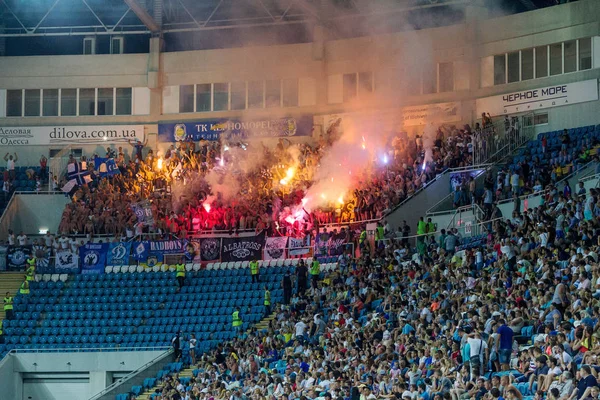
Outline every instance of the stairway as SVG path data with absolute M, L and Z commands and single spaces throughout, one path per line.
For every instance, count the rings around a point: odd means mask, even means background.
M 258 330 L 268 329 L 271 321 L 275 319 L 276 312 L 273 312 L 272 314 L 258 322 L 254 327 Z M 155 393 L 156 389 L 162 389 L 163 383 L 161 382 L 155 386 L 141 393 L 140 396 L 136 397 L 136 400 L 149 400 L 151 395 L 151 394 Z M 189 366 L 178 373 L 178 378 L 189 378 L 193 377 L 193 370 L 196 369 L 196 366 Z
M 0 275 L 0 298 L 3 299 L 8 291 L 11 295 L 11 296 L 15 297 L 21 285 L 25 278 L 24 272 L 2 272 Z M 0 321 L 3 321 L 5 318 L 5 314 L 3 305 L 3 301 L 0 305 Z

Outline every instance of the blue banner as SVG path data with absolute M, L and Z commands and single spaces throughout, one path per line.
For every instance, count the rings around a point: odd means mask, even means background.
M 133 250 L 131 255 L 134 260 L 138 261 L 144 261 L 148 258 L 150 249 L 150 242 L 148 241 L 144 241 L 140 242 L 133 242 L 132 249 Z
M 81 273 L 84 274 L 96 274 L 103 273 L 106 265 L 106 255 L 108 247 L 108 244 L 104 243 L 89 243 L 80 247 L 79 251 L 80 255 Z
M 94 168 L 99 177 L 111 177 L 117 175 L 121 173 L 114 159 L 112 158 L 105 158 L 95 157 L 94 160 Z
M 290 117 L 284 118 L 247 121 L 220 119 L 216 120 L 206 120 L 194 122 L 180 123 L 167 123 L 158 125 L 158 137 L 160 142 L 177 142 L 184 141 L 217 140 L 224 134 L 230 139 L 236 140 L 258 138 L 304 136 L 312 136 L 313 116 L 303 116 L 301 117 Z
M 108 247 L 107 257 L 106 264 L 110 266 L 118 266 L 125 265 L 129 264 L 129 257 L 131 249 L 131 242 L 124 243 L 120 242 L 121 243 L 110 243 Z

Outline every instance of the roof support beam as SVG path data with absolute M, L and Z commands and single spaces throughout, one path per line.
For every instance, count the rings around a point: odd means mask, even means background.
M 33 33 L 35 33 L 37 30 L 55 7 L 60 1 L 61 0 L 56 0 L 49 9 L 39 22 L 35 27 L 32 32 Z
M 9 12 L 16 20 L 27 33 L 29 31 L 21 21 L 18 17 L 8 5 L 5 1 L 6 0 L 0 0 L 0 1 L 5 7 Z
M 109 30 L 103 22 L 98 16 L 88 3 L 86 0 L 81 0 L 94 16 L 103 27 L 106 31 L 110 31 Z
M 153 33 L 160 33 L 161 29 L 154 19 L 136 0 L 124 0 L 124 1 L 136 15 L 145 26 Z

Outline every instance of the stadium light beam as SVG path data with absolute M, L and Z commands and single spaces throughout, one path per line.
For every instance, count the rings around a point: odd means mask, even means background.
M 160 27 L 148 12 L 135 0 L 124 0 L 125 4 L 127 4 L 145 26 L 153 33 L 158 33 L 162 30 Z

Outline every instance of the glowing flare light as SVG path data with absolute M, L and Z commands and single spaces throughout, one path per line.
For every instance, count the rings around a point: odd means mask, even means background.
M 210 212 L 211 208 L 211 205 L 208 203 L 203 203 L 203 206 L 207 213 Z

